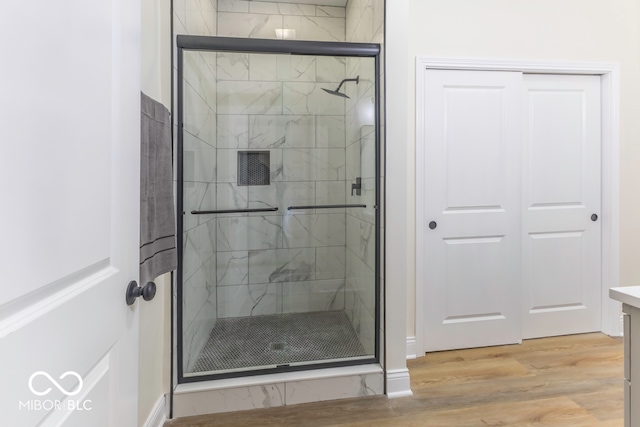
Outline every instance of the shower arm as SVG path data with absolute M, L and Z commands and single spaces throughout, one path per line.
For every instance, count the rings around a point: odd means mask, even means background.
M 335 92 L 339 92 L 343 84 L 347 82 L 357 82 L 355 83 L 359 84 L 359 76 L 358 76 L 355 78 L 343 79 L 340 83 Z

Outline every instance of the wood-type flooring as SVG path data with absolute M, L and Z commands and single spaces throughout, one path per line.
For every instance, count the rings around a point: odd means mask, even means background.
M 345 427 L 391 426 L 406 427 L 483 427 L 490 426 L 623 427 L 623 348 L 622 339 L 596 333 L 528 340 L 521 345 L 502 346 L 431 353 L 415 360 L 408 361 L 413 397 L 390 399 L 380 396 L 314 403 L 179 419 L 167 422 L 164 427 L 260 427 L 264 426 Z

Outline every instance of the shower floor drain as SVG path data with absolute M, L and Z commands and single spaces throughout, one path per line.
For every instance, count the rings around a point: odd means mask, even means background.
M 363 347 L 349 319 L 344 311 L 327 311 L 321 312 L 278 314 L 247 317 L 218 319 L 202 351 L 189 372 L 211 372 L 265 366 L 277 366 L 305 362 L 351 358 L 356 357 L 371 356 Z
M 271 343 L 271 347 L 270 345 L 272 351 L 283 351 L 285 348 L 285 343 L 277 342 L 279 343 Z

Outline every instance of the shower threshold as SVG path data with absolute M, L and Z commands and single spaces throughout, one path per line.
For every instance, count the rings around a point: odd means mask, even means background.
M 208 341 L 194 364 L 191 375 L 195 374 L 250 370 L 262 367 L 277 367 L 367 357 L 372 357 L 364 349 L 349 319 L 344 311 L 323 311 L 321 312 L 278 314 L 235 318 L 218 319 L 210 334 Z

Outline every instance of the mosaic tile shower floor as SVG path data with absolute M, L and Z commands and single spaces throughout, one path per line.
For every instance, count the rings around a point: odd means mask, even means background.
M 193 372 L 216 371 L 261 366 L 283 365 L 300 362 L 367 356 L 347 315 L 342 311 L 324 311 L 320 312 L 282 314 L 219 319 L 212 331 L 208 341 L 194 366 Z

